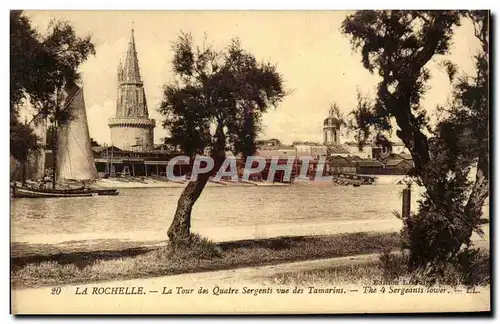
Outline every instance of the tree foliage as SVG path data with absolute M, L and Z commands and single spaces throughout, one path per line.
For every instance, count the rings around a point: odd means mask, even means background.
M 15 119 L 10 121 L 10 140 L 11 154 L 17 161 L 24 162 L 28 160 L 30 154 L 33 154 L 39 151 L 41 148 L 38 137 L 37 137 L 32 128 Z
M 340 112 L 340 109 L 337 103 L 333 102 L 334 103 L 330 104 L 330 109 L 333 113 L 333 117 L 334 117 L 337 119 L 343 124 L 345 123 L 344 119 L 344 115 Z
M 10 98 L 11 114 L 17 114 L 19 107 L 23 104 L 23 100 L 29 100 L 30 104 L 42 114 L 46 116 L 52 114 L 56 100 L 55 93 L 63 87 L 64 83 L 68 80 L 76 82 L 81 78 L 77 68 L 91 55 L 95 54 L 94 46 L 91 42 L 90 36 L 82 38 L 76 36 L 74 29 L 67 21 L 52 21 L 47 35 L 43 36 L 33 29 L 29 18 L 24 15 L 22 11 L 10 11 L 10 70 L 11 74 L 10 83 L 11 94 Z
M 353 47 L 360 51 L 364 67 L 381 78 L 374 103 L 369 103 L 358 98 L 358 107 L 353 113 L 359 129 L 360 139 L 365 141 L 374 130 L 379 140 L 392 131 L 392 119 L 397 123 L 396 134 L 410 151 L 415 165 L 416 182 L 426 187 L 425 198 L 420 202 L 418 214 L 405 221 L 404 236 L 412 254 L 410 267 L 415 269 L 444 263 L 457 256 L 461 247 L 469 245 L 472 231 L 479 230 L 482 203 L 487 196 L 488 140 L 488 12 L 432 11 L 396 11 L 359 11 L 347 17 L 342 24 L 342 32 L 350 37 Z M 453 32 L 465 16 L 474 22 L 476 36 L 481 39 L 482 49 L 475 57 L 477 77 L 461 77 L 455 84 L 453 105 L 447 111 L 447 116 L 435 127 L 430 126 L 426 110 L 420 105 L 427 88 L 427 82 L 431 76 L 427 64 L 432 58 L 449 53 Z M 453 81 L 458 72 L 458 68 L 446 60 L 443 65 Z M 475 182 L 471 183 L 467 177 L 471 166 L 475 163 L 479 166 Z
M 243 50 L 239 41 L 235 38 L 224 51 L 217 51 L 209 45 L 202 48 L 194 46 L 192 38 L 189 34 L 181 34 L 174 45 L 173 71 L 179 76 L 176 82 L 165 87 L 164 98 L 159 110 L 165 117 L 163 124 L 171 133 L 171 141 L 181 146 L 188 155 L 200 154 L 207 148 L 213 149 L 218 141 L 221 149 L 230 150 L 236 154 L 241 153 L 247 156 L 255 152 L 255 138 L 261 127 L 261 116 L 271 107 L 275 107 L 285 95 L 282 78 L 271 63 L 258 63 L 253 55 Z
M 244 157 L 254 154 L 256 147 L 255 140 L 261 128 L 261 117 L 270 107 L 275 107 L 285 96 L 282 77 L 277 71 L 274 65 L 264 62 L 258 62 L 254 56 L 243 49 L 238 39 L 233 39 L 224 50 L 219 51 L 208 45 L 202 47 L 194 46 L 191 34 L 181 33 L 173 45 L 174 56 L 173 61 L 173 70 L 176 76 L 176 81 L 165 86 L 164 98 L 158 111 L 165 117 L 163 125 L 171 134 L 170 143 L 179 147 L 189 156 L 193 157 L 208 150 L 215 161 L 215 171 L 221 165 L 226 155 L 226 151 L 232 151 L 234 155 L 241 153 Z M 208 181 L 208 174 L 188 185 L 179 199 L 178 208 L 168 235 L 172 241 L 185 239 L 189 232 L 190 215 L 192 206 Z
M 77 82 L 80 78 L 78 68 L 90 54 L 95 54 L 95 50 L 89 36 L 81 38 L 76 35 L 72 26 L 67 21 L 53 21 L 46 35 L 42 35 L 33 28 L 29 19 L 22 11 L 10 11 L 10 109 L 11 131 L 11 152 L 16 159 L 27 158 L 31 151 L 36 151 L 38 144 L 31 127 L 41 119 L 46 118 L 63 123 L 71 119 L 71 114 L 60 107 L 62 102 L 62 88 L 68 82 Z M 29 103 L 35 111 L 35 118 L 26 125 L 19 118 L 19 109 Z
M 354 139 L 358 144 L 358 148 L 362 150 L 366 142 L 371 139 L 373 130 L 375 129 L 374 125 L 377 125 L 376 117 L 373 113 L 373 105 L 369 98 L 358 90 L 357 91 L 357 104 L 355 109 L 350 112 L 348 122 L 346 123 L 348 131 L 354 131 Z M 391 146 L 391 143 L 383 131 L 378 130 L 375 134 L 374 143 L 378 146 L 385 148 Z M 390 128 L 387 132 L 391 133 Z

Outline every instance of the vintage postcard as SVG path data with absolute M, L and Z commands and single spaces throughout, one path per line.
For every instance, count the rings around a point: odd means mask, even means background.
M 11 314 L 366 314 L 377 313 L 490 312 L 490 189 L 489 11 L 461 11 L 363 10 L 357 11 L 10 11 L 10 102 Z

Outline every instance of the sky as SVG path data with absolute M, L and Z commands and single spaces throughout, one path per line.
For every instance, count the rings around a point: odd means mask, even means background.
M 100 143 L 110 143 L 110 133 L 107 125 L 108 119 L 114 117 L 117 91 L 117 67 L 120 60 L 124 60 L 132 26 L 134 30 L 140 68 L 146 94 L 150 118 L 156 119 L 157 125 L 154 131 L 155 143 L 168 134 L 161 126 L 162 116 L 156 111 L 162 99 L 162 86 L 173 80 L 172 65 L 172 43 L 181 31 L 190 32 L 197 44 L 202 45 L 205 36 L 218 49 L 228 44 L 231 38 L 238 37 L 241 41 L 243 48 L 254 54 L 257 59 L 274 63 L 284 78 L 286 89 L 291 93 L 276 107 L 263 116 L 264 128 L 260 138 L 278 138 L 282 143 L 290 144 L 294 141 L 322 141 L 323 120 L 327 117 L 330 105 L 335 102 L 345 116 L 355 107 L 357 90 L 372 97 L 379 79 L 362 67 L 360 54 L 352 49 L 348 37 L 340 33 L 341 23 L 349 12 L 343 11 L 27 11 L 36 30 L 45 33 L 51 19 L 64 19 L 71 23 L 79 36 L 91 35 L 97 54 L 91 57 L 80 67 L 89 124 L 90 136 Z M 423 106 L 432 113 L 437 104 L 444 105 L 448 99 L 451 88 L 446 74 L 437 64 L 445 58 L 459 65 L 460 72 L 470 74 L 474 72 L 473 56 L 478 48 L 471 23 L 466 20 L 455 32 L 451 53 L 445 57 L 436 57 L 428 64 L 432 77 L 428 85 L 429 89 L 423 101 Z

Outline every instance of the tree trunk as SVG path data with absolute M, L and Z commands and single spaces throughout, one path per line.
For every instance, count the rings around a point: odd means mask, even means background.
M 488 166 L 487 157 L 480 157 L 478 163 L 477 171 L 474 186 L 473 184 L 472 190 L 464 210 L 464 217 L 465 219 L 464 226 L 460 228 L 457 234 L 457 252 L 463 244 L 469 245 L 471 242 L 471 237 L 476 225 L 480 224 L 480 219 L 482 215 L 482 209 L 485 201 L 489 195 L 489 187 Z
M 198 176 L 197 180 L 188 183 L 178 200 L 177 208 L 172 222 L 168 230 L 167 234 L 170 241 L 174 246 L 185 245 L 190 245 L 191 214 L 193 206 L 201 194 L 209 178 L 208 174 L 203 174 Z
M 222 121 L 219 121 L 215 136 L 216 138 L 215 144 L 211 154 L 211 156 L 214 160 L 214 169 L 210 172 L 198 175 L 196 181 L 190 181 L 182 193 L 178 200 L 177 208 L 172 222 L 167 232 L 170 243 L 174 246 L 190 246 L 190 240 L 191 214 L 193 206 L 201 194 L 211 175 L 217 172 L 225 158 L 225 138 L 223 130 L 223 125 Z

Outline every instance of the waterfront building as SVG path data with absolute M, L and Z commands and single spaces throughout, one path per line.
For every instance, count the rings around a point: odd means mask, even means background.
M 347 155 L 355 155 L 365 159 L 377 158 L 378 150 L 378 146 L 371 142 L 367 142 L 365 143 L 360 147 L 359 143 L 351 141 L 343 143 L 343 146 L 347 152 Z
M 405 154 L 409 153 L 402 141 L 392 142 L 390 148 L 386 147 L 382 147 L 370 141 L 365 142 L 360 146 L 358 142 L 345 140 L 342 135 L 342 128 L 345 123 L 344 121 L 340 119 L 338 111 L 336 111 L 335 107 L 331 107 L 329 111 L 329 116 L 323 120 L 323 142 L 327 149 L 327 157 L 339 156 L 346 157 L 356 155 L 363 159 L 378 159 L 379 156 L 386 156 L 392 153 L 399 154 Z
M 332 157 L 331 157 L 329 162 L 331 172 L 334 173 L 342 173 L 355 174 L 356 172 L 356 164 L 357 160 L 353 160 L 349 157 L 339 156 L 334 156 Z
M 277 139 L 269 139 L 267 140 L 258 140 L 256 141 L 256 145 L 259 149 L 261 147 L 272 146 L 278 146 L 282 145 L 280 141 Z
M 328 155 L 328 147 L 315 142 L 294 142 L 292 145 L 295 149 L 297 153 L 295 154 L 298 156 L 311 156 L 315 159 L 326 158 Z
M 383 163 L 377 160 L 371 159 L 364 159 L 364 160 L 357 162 L 356 163 L 356 173 L 358 174 L 369 175 L 373 175 L 390 174 L 390 173 L 385 167 Z
M 386 175 L 398 175 L 407 174 L 414 166 L 414 164 L 408 150 L 401 141 L 392 142 L 390 147 L 383 147 L 371 141 L 367 141 L 360 146 L 358 142 L 352 141 L 347 141 L 341 136 L 342 126 L 346 123 L 340 119 L 338 110 L 331 106 L 328 117 L 323 120 L 323 141 L 327 151 L 329 171 L 333 173 Z M 308 151 L 307 145 L 301 144 L 295 146 L 301 151 Z
M 155 127 L 155 120 L 149 118 L 147 103 L 143 82 L 141 78 L 134 36 L 134 29 L 132 28 L 124 66 L 120 62 L 117 73 L 117 90 L 116 113 L 115 117 L 108 120 L 112 144 L 122 150 L 130 150 L 138 152 L 144 152 L 152 150 L 154 140 L 153 131 Z
M 100 177 L 107 177 L 130 176 L 134 177 L 143 176 L 166 176 L 167 172 L 167 164 L 174 156 L 183 155 L 179 152 L 164 150 L 160 148 L 147 151 L 142 151 L 122 150 L 115 146 L 104 146 L 93 147 L 94 157 L 96 167 Z M 179 176 L 184 175 L 190 172 L 192 167 L 187 163 L 180 161 L 175 164 L 173 171 L 175 176 Z

